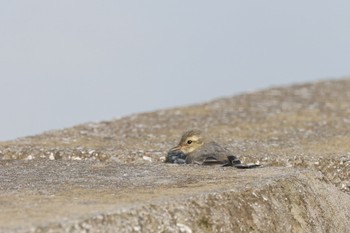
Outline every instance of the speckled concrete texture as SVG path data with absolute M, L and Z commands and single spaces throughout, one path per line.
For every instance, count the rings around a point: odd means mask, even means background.
M 104 122 L 83 124 L 72 128 L 48 132 L 39 135 L 6 142 L 0 142 L 0 232 L 7 232 L 282 232 L 347 232 L 350 221 L 350 78 L 281 88 L 274 88 L 217 100 L 199 105 L 140 114 Z M 176 145 L 182 132 L 194 128 L 199 129 L 228 149 L 245 163 L 260 163 L 263 167 L 244 171 L 231 168 L 189 165 L 163 164 L 167 150 Z

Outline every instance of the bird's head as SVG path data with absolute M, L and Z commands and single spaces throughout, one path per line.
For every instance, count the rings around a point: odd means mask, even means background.
M 186 155 L 196 150 L 204 144 L 204 139 L 200 130 L 192 130 L 185 132 L 182 136 L 180 141 L 177 146 L 171 149 L 170 152 L 179 151 L 185 154 Z

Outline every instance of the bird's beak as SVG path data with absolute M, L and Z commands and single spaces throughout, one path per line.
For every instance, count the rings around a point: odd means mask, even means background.
M 169 152 L 180 151 L 181 151 L 181 146 L 177 145 L 179 146 L 174 147 L 169 150 Z

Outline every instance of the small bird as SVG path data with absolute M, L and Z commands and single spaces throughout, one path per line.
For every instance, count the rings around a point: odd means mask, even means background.
M 190 130 L 183 134 L 179 143 L 177 146 L 169 150 L 165 162 L 169 163 L 184 164 L 216 165 L 217 164 L 224 166 L 233 166 L 237 168 L 244 169 L 248 169 L 258 167 L 261 165 L 257 164 L 247 165 L 241 164 L 240 160 L 235 156 L 231 154 L 228 150 L 222 147 L 217 143 L 213 141 L 209 141 L 205 138 L 200 130 Z

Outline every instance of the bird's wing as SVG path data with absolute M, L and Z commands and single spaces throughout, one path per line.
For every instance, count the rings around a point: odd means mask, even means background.
M 201 164 L 204 165 L 210 165 L 221 164 L 225 164 L 228 163 L 222 160 L 218 160 L 217 158 L 212 156 L 208 156 L 208 158 L 207 156 Z
M 229 158 L 228 160 L 229 152 L 229 151 L 225 149 L 218 144 L 214 142 L 208 142 L 210 143 L 206 143 L 198 149 L 187 156 L 186 161 L 188 163 L 193 163 L 207 165 L 221 164 L 225 164 L 229 163 Z

